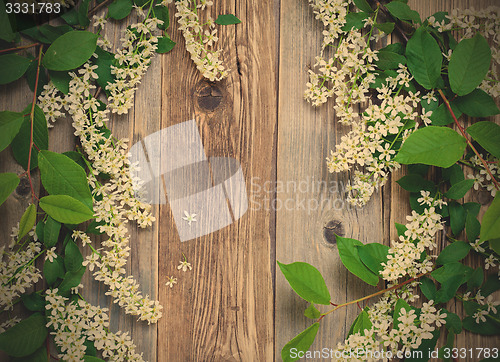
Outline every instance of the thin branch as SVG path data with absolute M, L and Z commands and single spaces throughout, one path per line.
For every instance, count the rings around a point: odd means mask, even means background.
M 32 201 L 34 204 L 35 198 L 38 200 L 37 196 L 35 194 L 31 177 L 31 171 L 30 173 L 32 151 L 34 144 L 33 138 L 34 124 L 34 116 L 38 84 L 39 80 L 40 68 L 42 56 L 42 46 L 40 46 L 39 50 L 38 63 L 33 96 L 32 105 L 30 116 L 30 137 L 29 150 L 27 170 L 28 177 L 31 191 L 32 195 Z
M 398 19 L 395 19 L 394 18 L 390 13 L 385 6 L 384 6 L 377 0 L 375 2 L 375 3 L 386 15 L 394 19 L 394 20 L 395 28 L 404 39 L 407 43 L 409 39 L 406 34 L 402 28 L 398 25 Z
M 488 173 L 492 179 L 493 183 L 494 183 L 497 190 L 500 190 L 500 185 L 496 179 L 493 175 L 487 164 L 476 149 L 468 138 L 466 133 L 463 127 L 459 123 L 452 109 L 448 100 L 441 89 L 438 89 L 438 91 L 453 119 L 463 136 L 466 140 L 469 146 L 474 152 L 480 160 Z
M 0 50 L 0 54 L 1 53 L 12 51 L 17 51 L 33 47 L 39 45 L 39 43 L 35 43 L 31 44 L 19 47 L 12 48 Z
M 106 0 L 104 1 L 88 11 L 88 15 L 89 17 L 94 14 L 100 9 L 104 6 L 108 4 L 112 0 Z

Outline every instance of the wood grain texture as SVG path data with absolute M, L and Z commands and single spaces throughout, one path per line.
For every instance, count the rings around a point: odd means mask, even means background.
M 211 234 L 181 243 L 168 205 L 162 205 L 160 212 L 159 273 L 159 295 L 166 312 L 159 323 L 158 344 L 158 361 L 267 361 L 273 359 L 273 268 L 274 222 L 272 212 L 249 209 L 241 219 L 229 226 Z M 233 13 L 243 21 L 235 26 L 219 27 L 220 45 L 225 63 L 231 70 L 229 78 L 216 84 L 203 80 L 186 53 L 183 39 L 175 23 L 169 33 L 177 44 L 174 50 L 163 58 L 163 70 L 162 129 L 195 118 L 207 156 L 232 157 L 240 162 L 249 190 L 253 177 L 263 182 L 274 179 L 276 131 L 276 72 L 277 50 L 275 32 L 274 2 L 254 2 L 216 1 L 210 15 Z M 183 273 L 176 268 L 182 258 L 181 251 L 193 265 L 193 270 Z M 178 284 L 171 288 L 164 286 L 168 276 L 178 277 Z

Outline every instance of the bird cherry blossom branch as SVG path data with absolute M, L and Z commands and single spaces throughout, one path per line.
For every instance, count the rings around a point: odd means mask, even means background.
M 431 271 L 419 274 L 401 283 L 396 285 L 389 288 L 384 289 L 372 294 L 358 299 L 341 304 L 337 304 L 331 303 L 334 307 L 334 308 L 322 314 L 318 321 L 318 323 L 322 319 L 327 315 L 343 307 L 348 305 L 357 304 L 362 301 L 368 300 L 374 297 L 385 293 L 399 288 L 418 279 L 431 273 Z
M 34 89 L 34 93 L 33 97 L 32 106 L 30 114 L 30 134 L 29 153 L 28 158 L 27 173 L 29 181 L 32 197 L 32 202 L 34 202 L 35 197 L 38 201 L 38 197 L 35 195 L 35 191 L 33 187 L 30 170 L 31 165 L 31 161 L 32 151 L 34 143 L 33 138 L 34 119 L 34 115 L 36 100 L 38 84 L 39 80 L 40 68 L 42 56 L 42 51 L 43 47 L 40 45 L 39 52 L 37 70 Z
M 0 50 L 0 54 L 1 53 L 12 51 L 17 51 L 29 48 L 34 47 L 40 44 L 38 43 L 35 43 L 31 44 L 23 46 L 12 48 Z
M 485 160 L 484 160 L 468 138 L 464 129 L 460 124 L 457 119 L 452 109 L 448 100 L 442 90 L 438 88 L 438 91 L 445 104 L 453 119 L 466 141 L 469 146 L 480 160 L 488 173 L 492 179 L 493 183 L 494 183 L 497 190 L 500 190 L 500 185 L 496 179 L 493 175 Z

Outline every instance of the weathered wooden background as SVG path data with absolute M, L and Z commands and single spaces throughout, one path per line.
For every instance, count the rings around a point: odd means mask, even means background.
M 315 110 L 302 99 L 308 71 L 319 53 L 323 27 L 315 18 L 306 0 L 256 1 L 214 0 L 211 14 L 234 13 L 242 20 L 242 24 L 222 28 L 219 33 L 222 55 L 231 71 L 228 79 L 216 84 L 205 81 L 196 70 L 185 49 L 184 41 L 174 20 L 168 32 L 177 45 L 171 53 L 156 56 L 137 92 L 134 106 L 127 116 L 113 116 L 111 127 L 116 137 L 129 137 L 131 145 L 159 130 L 190 119 L 196 118 L 207 156 L 234 157 L 241 163 L 250 200 L 249 210 L 240 220 L 224 229 L 188 242 L 180 243 L 169 205 L 153 208 L 157 221 L 149 230 L 131 229 L 131 256 L 127 271 L 139 280 L 143 293 L 159 299 L 164 307 L 164 315 L 157 325 L 149 326 L 121 313 L 104 294 L 105 290 L 86 273 L 83 294 L 89 301 L 112 308 L 112 330 L 129 330 L 139 349 L 148 361 L 265 361 L 280 360 L 280 351 L 284 344 L 312 322 L 302 315 L 307 304 L 295 295 L 280 272 L 276 270 L 276 260 L 283 262 L 306 261 L 316 266 L 325 277 L 334 302 L 341 303 L 372 292 L 363 282 L 349 274 L 340 261 L 333 236 L 335 232 L 367 242 L 379 241 L 387 244 L 395 235 L 394 222 L 404 222 L 409 210 L 407 193 L 394 183 L 405 171 L 398 172 L 364 209 L 347 208 L 342 192 L 332 189 L 347 182 L 348 174 L 332 175 L 327 172 L 325 158 L 347 129 L 337 124 L 330 103 Z M 323 319 L 314 348 L 334 348 L 345 336 L 358 311 L 353 305 Z M 31 200 L 27 180 L 23 179 L 20 187 L 0 208 L 0 237 L 3 242 L 8 240 L 11 226 L 17 222 Z M 440 10 L 462 9 L 473 6 L 477 9 L 496 4 L 497 0 L 410 0 L 409 5 L 424 17 Z M 20 112 L 30 101 L 30 93 L 22 79 L 13 86 L 0 88 L 0 108 Z M 61 153 L 74 147 L 71 122 L 62 118 L 50 132 L 50 149 Z M 499 338 L 483 338 L 465 333 L 455 342 L 458 347 L 491 347 L 499 345 Z M 124 22 L 107 25 L 105 34 L 118 46 L 121 30 L 137 20 L 132 17 Z M 0 171 L 22 172 L 7 149 L 0 154 Z M 183 252 L 194 267 L 192 271 L 183 273 L 176 270 Z M 164 284 L 170 275 L 178 277 L 178 284 L 171 289 Z M 490 199 L 480 192 L 471 198 L 484 204 Z M 449 305 L 451 310 L 461 313 L 461 306 Z M 39 189 L 39 177 L 34 172 L 35 185 Z M 319 187 L 324 180 L 330 188 Z M 284 186 L 276 192 L 274 186 Z

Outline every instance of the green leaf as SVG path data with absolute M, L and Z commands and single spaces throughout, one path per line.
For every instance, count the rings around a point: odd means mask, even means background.
M 426 277 L 424 277 L 420 279 L 420 289 L 426 298 L 430 300 L 434 300 L 437 290 L 435 285 L 433 281 Z
M 23 123 L 24 117 L 22 113 L 13 112 L 7 111 L 2 111 L 0 114 L 0 151 L 3 151 L 12 141 L 18 133 Z
M 374 11 L 371 7 L 366 0 L 353 0 L 356 7 L 362 11 L 368 13 L 373 13 Z
M 463 328 L 474 333 L 482 335 L 495 335 L 500 334 L 500 326 L 494 323 L 490 318 L 486 317 L 486 321 L 484 322 L 477 323 L 473 317 L 470 316 L 463 319 Z
M 378 29 L 386 34 L 391 34 L 393 31 L 395 27 L 395 23 L 389 22 L 385 22 L 387 23 L 377 24 L 373 25 Z M 402 52 L 401 54 L 403 54 Z
M 55 220 L 61 223 L 74 224 L 79 224 L 92 218 L 93 218 L 93 212 L 88 207 L 78 200 L 66 195 L 50 195 L 40 199 L 40 207 L 50 216 Z
M 48 149 L 48 135 L 47 122 L 43 111 L 35 104 L 33 127 L 33 140 L 35 147 L 33 145 L 32 150 L 30 168 L 32 170 L 38 166 L 38 149 L 43 150 Z M 30 116 L 26 116 L 18 133 L 14 139 L 11 146 L 14 157 L 19 164 L 27 171 L 29 154 L 31 127 Z M 26 113 L 31 111 L 31 105 L 25 109 Z
M 412 10 L 408 5 L 402 2 L 397 1 L 393 1 L 385 5 L 391 14 L 393 16 L 398 19 L 403 20 L 412 21 L 415 23 L 421 23 L 420 15 L 416 11 Z
M 19 223 L 19 227 L 18 238 L 19 240 L 23 237 L 32 229 L 35 224 L 36 220 L 36 207 L 34 204 L 30 204 L 22 216 Z
M 436 260 L 436 264 L 439 265 L 447 264 L 447 263 L 459 261 L 467 256 L 471 248 L 470 244 L 463 241 L 456 241 L 444 248 L 441 252 Z
M 169 15 L 169 11 L 167 7 L 162 5 L 158 5 L 154 7 L 154 13 L 156 18 L 163 21 L 163 24 L 159 25 L 158 26 L 159 29 L 165 30 L 169 27 L 170 23 Z
M 482 267 L 477 267 L 473 272 L 470 278 L 467 283 L 468 290 L 472 290 L 481 286 L 484 280 L 484 273 Z
M 352 273 L 367 283 L 374 286 L 378 285 L 379 277 L 364 265 L 359 256 L 358 251 L 358 247 L 364 245 L 359 241 L 354 239 L 346 238 L 341 237 L 337 235 L 336 239 L 340 257 L 342 262 L 347 269 Z
M 95 50 L 98 35 L 87 31 L 71 31 L 61 36 L 56 40 L 52 44 L 47 50 L 43 59 L 43 63 L 46 68 L 50 70 L 63 71 L 71 70 L 77 68 L 82 65 L 91 57 Z
M 408 173 L 411 174 L 417 174 L 425 178 L 427 176 L 429 168 L 429 165 L 419 164 L 410 164 L 412 165 L 408 165 Z
M 461 111 L 469 116 L 474 117 L 487 117 L 495 115 L 500 113 L 500 111 L 497 106 L 493 98 L 487 93 L 480 89 L 476 89 L 465 96 L 459 97 L 455 100 L 456 105 Z
M 479 143 L 483 148 L 497 158 L 500 158 L 500 126 L 495 123 L 487 121 L 482 121 L 474 124 L 467 128 L 467 133 L 469 133 L 473 139 Z
M 462 168 L 457 164 L 455 164 L 450 167 L 443 169 L 442 170 L 442 179 L 445 181 L 449 181 L 453 185 L 465 179 L 464 174 Z
M 403 144 L 400 150 L 396 156 L 394 161 L 404 164 L 420 163 L 442 167 L 449 167 L 458 161 L 462 156 L 466 146 L 466 140 L 455 131 L 449 128 L 445 127 L 428 126 L 417 130 L 410 135 Z
M 463 198 L 467 192 L 471 189 L 474 183 L 474 179 L 468 179 L 461 181 L 452 186 L 444 195 L 448 198 L 456 200 L 459 199 Z
M 487 73 L 490 66 L 491 56 L 491 51 L 488 43 L 479 32 L 473 38 L 461 40 L 454 50 L 451 56 L 448 68 L 448 72 L 450 85 L 453 92 L 460 96 L 466 95 L 473 91 L 483 80 Z
M 38 348 L 35 352 L 29 355 L 24 357 L 14 358 L 11 359 L 11 362 L 48 362 L 47 355 L 47 350 L 45 346 L 41 346 L 43 347 Z
M 447 279 L 446 282 L 441 284 L 441 288 L 437 291 L 435 297 L 435 301 L 437 304 L 441 303 L 445 303 L 452 299 L 455 295 L 457 291 L 464 282 L 465 275 L 458 274 L 460 275 L 454 275 Z
M 22 357 L 27 356 L 35 352 L 44 343 L 48 333 L 48 329 L 45 325 L 47 320 L 41 314 L 35 313 L 7 330 L 0 335 L 0 349 L 7 353 L 9 356 L 18 357 Z
M 489 296 L 491 294 L 496 291 L 500 289 L 500 280 L 497 275 L 496 273 L 489 276 L 488 277 L 486 281 L 483 285 L 481 289 L 481 295 L 485 297 Z
M 398 299 L 394 308 L 393 319 L 393 329 L 397 329 L 400 322 L 398 319 L 401 315 L 401 310 L 404 309 L 408 312 L 412 309 L 405 300 L 401 299 Z
M 50 78 L 58 90 L 65 94 L 69 94 L 69 84 L 71 80 L 71 77 L 68 72 L 50 71 L 49 72 Z
M 416 81 L 426 89 L 431 89 L 435 88 L 440 77 L 443 58 L 440 48 L 437 42 L 427 31 L 424 27 L 419 27 L 408 42 L 406 49 L 406 56 L 409 70 L 414 77 Z
M 310 306 L 305 310 L 304 315 L 305 316 L 308 318 L 313 319 L 318 319 L 321 315 L 321 314 L 314 305 L 315 304 L 310 304 Z
M 31 62 L 30 60 L 24 57 L 20 56 L 16 54 L 8 54 L 0 56 L 0 84 L 7 84 L 12 82 L 18 79 L 25 74 Z
M 325 282 L 320 272 L 310 264 L 302 262 L 297 262 L 289 264 L 284 264 L 277 262 L 280 269 L 294 291 L 302 298 L 309 302 L 326 305 L 330 305 L 330 295 Z
M 90 0 L 82 0 L 79 5 L 77 13 L 78 24 L 79 23 L 81 27 L 86 28 L 89 26 L 90 22 L 88 15 L 88 11 Z
M 448 205 L 450 215 L 450 219 L 451 229 L 454 236 L 458 235 L 465 228 L 466 216 L 466 211 L 461 204 L 454 201 Z
M 166 36 L 158 38 L 158 46 L 156 52 L 159 53 L 166 53 L 172 50 L 176 44 L 176 42 L 172 41 L 166 34 Z
M 17 187 L 20 181 L 18 176 L 16 174 L 12 173 L 0 173 L 0 205 L 1 205 L 6 201 L 9 196 Z
M 444 284 L 448 282 L 452 278 L 456 276 L 464 276 L 473 269 L 467 266 L 466 266 L 459 262 L 452 262 L 446 264 L 439 268 L 431 272 L 431 276 L 439 282 L 439 283 Z
M 489 240 L 489 245 L 490 249 L 491 249 L 495 252 L 500 255 L 500 238 L 496 239 Z
M 54 195 L 67 195 L 75 198 L 85 204 L 91 211 L 93 208 L 92 196 L 88 184 L 85 172 L 81 166 L 67 156 L 58 153 L 47 151 L 41 151 L 38 156 L 38 162 L 40 170 L 42 184 L 49 194 Z
M 229 25 L 242 23 L 240 22 L 242 21 L 232 14 L 220 14 L 215 21 L 216 24 L 223 25 Z
M 404 234 L 407 229 L 407 227 L 405 225 L 397 223 L 395 223 L 396 231 L 397 229 L 398 236 L 404 235 Z
M 378 275 L 381 270 L 383 270 L 383 266 L 380 264 L 387 262 L 387 257 L 389 249 L 389 246 L 378 243 L 370 243 L 358 247 L 358 253 L 361 260 L 372 272 Z
M 45 300 L 39 293 L 35 292 L 34 292 L 30 294 L 26 294 L 22 296 L 22 301 L 25 307 L 29 310 L 34 312 L 39 311 L 44 312 L 45 310 Z
M 361 12 L 353 13 L 355 12 L 351 12 L 347 14 L 345 23 L 341 29 L 346 32 L 350 31 L 353 28 L 360 30 L 359 29 L 363 28 L 364 24 L 364 20 L 368 18 L 369 16 L 368 14 Z
M 115 80 L 115 76 L 111 72 L 111 67 L 114 63 L 114 55 L 98 46 L 95 51 L 98 56 L 94 62 L 98 66 L 95 72 L 98 76 L 97 82 L 101 88 L 105 90 L 105 92 L 109 95 L 109 90 L 106 90 L 107 83 L 111 83 Z
M 47 220 L 45 223 L 44 227 L 44 231 L 43 242 L 47 249 L 49 249 L 56 245 L 59 235 L 61 227 L 61 224 L 49 216 L 48 216 Z
M 63 278 L 65 273 L 64 267 L 60 257 L 55 258 L 51 263 L 49 260 L 44 261 L 43 272 L 44 277 L 47 282 L 48 285 L 52 285 L 56 282 L 58 278 Z
M 85 355 L 83 360 L 85 361 L 83 362 L 105 362 L 105 361 L 101 359 L 94 356 Z
M 446 328 L 456 334 L 458 334 L 462 332 L 462 322 L 460 318 L 457 314 L 451 312 L 445 309 L 442 310 L 447 314 L 447 315 L 445 319 L 446 323 Z
M 283 348 L 281 352 L 281 357 L 284 362 L 294 361 L 298 359 L 299 352 L 305 353 L 310 347 L 314 341 L 319 328 L 319 323 L 316 322 L 306 329 L 300 333 L 287 343 Z
M 500 193 L 497 193 L 493 201 L 483 216 L 480 233 L 480 240 L 483 241 L 500 238 Z
M 130 14 L 133 5 L 131 0 L 116 0 L 108 6 L 108 13 L 111 18 L 118 20 L 120 20 L 126 17 Z
M 58 287 L 60 293 L 64 293 L 69 292 L 71 288 L 77 287 L 80 283 L 83 275 L 86 269 L 85 267 L 82 267 L 76 271 L 73 272 L 69 271 L 65 274 L 63 280 L 59 286 L 59 289 Z
M 376 66 L 383 70 L 394 69 L 398 69 L 400 64 L 406 64 L 406 58 L 402 55 L 393 52 L 385 51 L 379 51 L 377 55 L 378 59 L 375 63 Z
M 49 43 L 51 43 L 57 39 L 57 38 L 66 33 L 73 30 L 74 29 L 70 26 L 66 25 L 57 26 L 53 26 L 48 24 L 41 25 L 38 29 L 43 36 L 47 39 Z
M 475 242 L 480 233 L 480 231 L 481 225 L 477 219 L 473 214 L 468 211 L 467 210 L 466 222 L 466 226 L 465 224 L 467 239 L 471 242 Z
M 431 181 L 424 178 L 418 174 L 411 174 L 404 176 L 396 181 L 403 189 L 412 192 L 420 192 L 421 190 L 430 191 L 434 191 L 436 188 L 435 184 Z
M 364 331 L 366 330 L 370 330 L 372 328 L 372 324 L 369 317 L 368 313 L 366 311 L 366 307 L 357 317 L 351 326 L 348 335 L 349 336 L 355 333 L 360 333 L 360 335 L 365 335 Z
M 71 240 L 69 240 L 65 247 L 64 264 L 67 271 L 74 272 L 80 269 L 83 261 L 83 257 L 77 245 Z
M 430 117 L 433 126 L 442 126 L 450 124 L 454 122 L 454 120 L 445 104 L 443 103 L 434 110 Z M 455 103 L 454 101 L 450 103 L 453 112 L 457 119 L 462 115 L 462 113 Z

